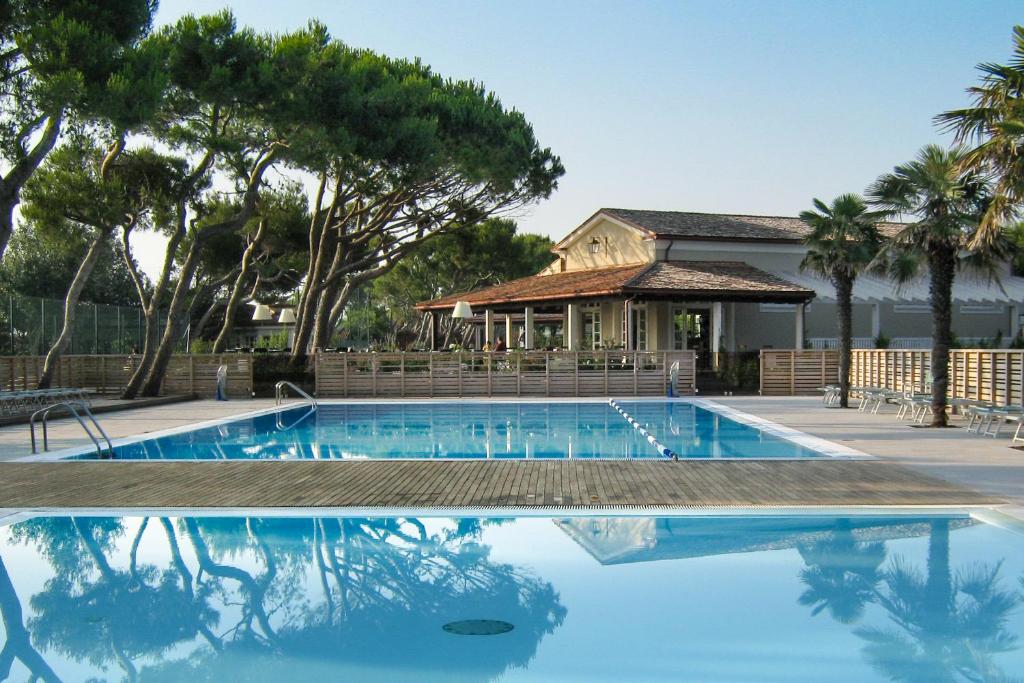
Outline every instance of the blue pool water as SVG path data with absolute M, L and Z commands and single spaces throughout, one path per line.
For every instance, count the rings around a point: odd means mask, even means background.
M 1024 549 L 1020 535 L 964 517 L 749 517 L 448 519 L 63 517 L 32 518 L 0 529 L 0 680 L 210 682 L 215 681 L 523 682 L 530 681 L 757 683 L 828 683 L 1006 681 L 1024 676 L 1022 589 Z M 503 623 L 497 635 L 457 635 L 459 621 Z
M 612 407 L 604 402 L 560 403 L 435 402 L 411 403 L 322 404 L 316 412 L 302 406 L 116 447 L 114 456 L 119 459 L 351 459 L 580 458 L 660 458 L 664 457 Z M 823 454 L 689 403 L 658 401 L 623 401 L 619 403 L 660 442 L 683 458 L 796 458 L 819 457 Z M 96 458 L 95 451 L 77 457 Z

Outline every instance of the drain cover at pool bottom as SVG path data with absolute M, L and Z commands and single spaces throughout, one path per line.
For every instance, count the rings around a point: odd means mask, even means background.
M 443 626 L 443 630 L 449 633 L 459 635 L 496 635 L 510 632 L 514 627 L 512 624 L 504 621 L 481 619 L 456 621 L 448 623 Z

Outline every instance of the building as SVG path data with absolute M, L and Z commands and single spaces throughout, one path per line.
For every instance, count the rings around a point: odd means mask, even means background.
M 469 302 L 484 342 L 502 337 L 509 346 L 531 348 L 670 350 L 694 349 L 708 364 L 716 352 L 754 351 L 766 348 L 832 348 L 837 342 L 836 305 L 832 283 L 799 269 L 806 250 L 802 240 L 810 229 L 799 218 L 617 209 L 601 209 L 554 246 L 555 261 L 537 275 L 474 291 L 420 303 L 418 308 L 433 315 L 450 314 L 458 301 Z M 897 286 L 888 280 L 866 275 L 859 278 L 854 288 L 853 331 L 855 347 L 874 347 L 879 338 L 887 339 L 890 347 L 929 348 L 931 323 L 927 280 Z M 1008 268 L 998 283 L 961 273 L 954 287 L 954 332 L 967 343 L 1001 339 L 1004 345 L 1018 334 L 1024 294 L 1024 278 L 1011 276 Z M 882 229 L 891 233 L 901 226 L 891 223 Z

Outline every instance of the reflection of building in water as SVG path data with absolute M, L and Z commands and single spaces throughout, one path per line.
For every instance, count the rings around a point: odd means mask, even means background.
M 875 541 L 928 536 L 930 529 L 929 522 L 919 519 L 892 521 L 867 518 L 686 517 L 664 518 L 581 518 L 555 519 L 555 524 L 600 563 L 605 565 L 689 558 L 792 548 L 825 539 L 839 528 L 850 530 L 857 541 Z M 975 523 L 967 517 L 951 520 L 952 529 Z

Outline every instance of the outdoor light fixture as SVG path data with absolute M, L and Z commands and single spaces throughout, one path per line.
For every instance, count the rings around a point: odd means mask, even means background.
M 292 324 L 296 322 L 296 317 L 293 309 L 289 308 L 285 308 L 281 310 L 278 318 L 278 322 L 284 324 Z
M 452 317 L 458 319 L 472 318 L 473 314 L 470 304 L 465 301 L 458 301 L 455 306 L 452 313 Z
M 252 320 L 257 321 L 264 321 L 272 319 L 272 312 L 269 306 L 265 304 L 257 304 L 253 312 Z

